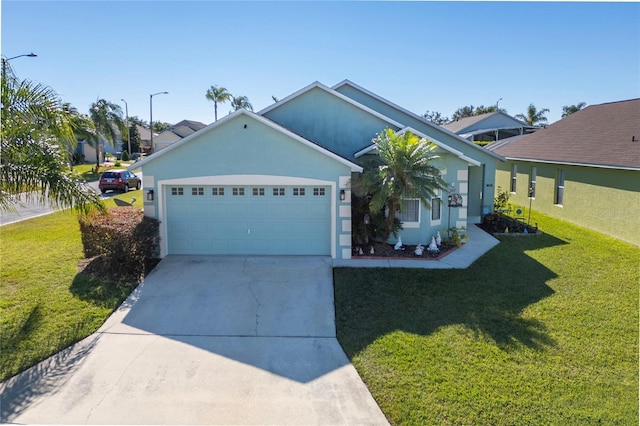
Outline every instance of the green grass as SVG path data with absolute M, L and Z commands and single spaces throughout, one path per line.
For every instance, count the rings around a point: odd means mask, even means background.
M 593 424 L 638 425 L 638 294 L 640 250 L 636 247 L 536 213 L 531 220 L 539 223 L 544 235 L 515 238 L 504 237 L 501 243 L 466 270 L 335 269 L 336 318 L 339 340 L 390 422 L 395 425 L 585 425 Z
M 95 331 L 118 305 L 128 296 L 133 287 L 121 286 L 78 274 L 77 263 L 83 256 L 79 227 L 76 215 L 68 211 L 61 211 L 46 216 L 0 227 L 0 259 L 2 266 L 0 270 L 0 380 L 4 380 Z

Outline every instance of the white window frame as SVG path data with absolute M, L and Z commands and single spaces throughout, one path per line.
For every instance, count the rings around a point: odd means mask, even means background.
M 419 228 L 421 219 L 421 204 L 419 199 L 415 198 L 409 199 L 402 199 L 400 203 L 403 203 L 411 201 L 416 203 L 417 207 L 417 221 L 403 221 L 401 217 L 402 211 L 396 213 L 396 217 L 401 221 L 403 228 Z
M 436 197 L 432 198 L 431 205 L 431 224 L 434 225 L 438 225 L 441 223 L 442 219 L 442 211 L 443 201 L 441 196 L 434 196 Z M 434 202 L 435 200 L 439 200 L 438 218 L 433 219 L 434 206 Z
M 513 164 L 512 167 L 511 174 L 510 189 L 510 193 L 514 193 L 515 195 L 517 188 L 517 172 L 518 174 L 517 168 L 517 164 Z
M 554 205 L 562 207 L 564 204 L 565 180 L 565 169 L 557 169 L 556 181 L 554 199 Z

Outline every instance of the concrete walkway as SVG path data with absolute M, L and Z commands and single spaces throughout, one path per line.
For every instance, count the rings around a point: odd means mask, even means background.
M 438 260 L 425 259 L 415 260 L 405 258 L 391 259 L 358 259 L 356 258 L 348 260 L 334 259 L 333 263 L 334 267 L 371 267 L 376 268 L 380 267 L 385 268 L 391 267 L 404 268 L 439 269 L 463 269 L 467 268 L 480 257 L 497 245 L 500 242 L 496 238 L 481 229 L 472 222 L 469 222 L 467 226 L 467 233 L 469 237 L 469 241 L 462 246 Z
M 152 424 L 387 425 L 387 421 L 343 351 L 335 336 L 334 305 L 331 259 L 315 257 L 249 257 L 169 256 L 162 261 L 143 283 L 94 335 L 2 384 L 0 390 L 2 422 L 28 424 Z

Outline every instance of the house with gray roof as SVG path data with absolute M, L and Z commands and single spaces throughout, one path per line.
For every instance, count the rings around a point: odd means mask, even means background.
M 541 128 L 537 126 L 531 126 L 509 115 L 502 111 L 482 114 L 473 116 L 465 117 L 442 126 L 446 129 L 472 142 L 477 141 L 481 142 L 490 141 L 495 141 L 519 135 L 529 134 Z
M 513 204 L 529 207 L 530 201 L 532 209 L 612 236 L 640 246 L 640 122 L 640 98 L 589 106 L 531 134 L 518 136 L 494 142 L 485 148 L 504 157 L 508 161 L 497 164 L 496 185 L 510 192 Z
M 169 128 L 154 136 L 154 152 L 161 150 L 178 141 L 206 127 L 207 125 L 198 121 L 188 120 L 183 120 Z

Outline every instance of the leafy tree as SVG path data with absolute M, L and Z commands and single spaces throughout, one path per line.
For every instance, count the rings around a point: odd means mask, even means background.
M 499 111 L 506 113 L 507 111 L 502 108 L 498 108 L 495 106 L 490 106 L 486 107 L 482 105 L 475 107 L 472 105 L 458 108 L 452 115 L 451 121 L 455 121 L 463 118 L 468 117 Z
M 442 125 L 447 123 L 449 122 L 449 118 L 445 116 L 443 116 L 440 112 L 427 110 L 422 116 L 433 123 L 438 125 Z
M 447 188 L 447 184 L 441 176 L 440 171 L 432 162 L 439 156 L 435 155 L 436 145 L 409 132 L 398 134 L 390 129 L 386 129 L 377 136 L 373 141 L 376 146 L 378 155 L 372 159 L 371 163 L 366 165 L 362 174 L 352 182 L 352 187 L 356 195 L 370 195 L 369 209 L 374 213 L 387 207 L 386 226 L 382 233 L 383 241 L 387 241 L 393 230 L 397 212 L 401 212 L 402 199 L 418 199 L 426 208 L 430 208 L 430 201 L 435 195 L 437 190 Z
M 165 122 L 156 121 L 154 122 L 153 123 L 153 131 L 157 133 L 161 132 L 173 126 L 169 123 Z
M 561 117 L 563 118 L 580 110 L 586 106 L 586 102 L 579 102 L 579 103 L 575 105 L 566 106 L 562 106 L 563 112 Z
M 530 104 L 527 109 L 527 114 L 519 114 L 514 117 L 524 121 L 527 125 L 533 126 L 546 123 L 547 119 L 545 113 L 549 112 L 549 109 L 545 108 L 538 111 L 536 107 L 532 104 Z
M 97 134 L 103 138 L 113 146 L 117 137 L 116 128 L 124 133 L 125 124 L 122 118 L 122 111 L 120 106 L 103 99 L 98 99 L 95 103 L 91 104 L 89 116 L 93 122 Z M 100 158 L 100 142 L 98 136 L 88 142 L 95 146 L 97 155 L 97 166 L 99 166 Z
M 253 107 L 246 96 L 236 96 L 238 97 L 233 97 L 231 104 L 234 109 L 234 111 L 238 111 L 240 109 L 246 109 L 250 111 L 253 111 Z
M 232 100 L 233 96 L 228 92 L 226 88 L 217 86 L 213 84 L 207 91 L 205 95 L 206 99 L 214 102 L 215 121 L 217 121 L 217 109 L 218 103 L 223 103 Z
M 140 148 L 141 138 L 136 124 L 131 124 L 129 127 L 129 134 L 131 142 L 131 147 L 132 153 L 140 152 Z
M 1 71 L 2 107 L 0 135 L 0 147 L 2 154 L 0 161 L 0 210 L 11 210 L 20 203 L 22 195 L 43 204 L 48 201 L 58 207 L 73 207 L 80 211 L 85 212 L 94 207 L 104 210 L 97 193 L 90 188 L 75 181 L 67 167 L 71 152 L 77 143 L 70 112 L 70 105 L 64 106 L 56 92 L 49 87 L 27 80 L 21 80 L 15 76 L 9 63 L 3 58 Z
M 148 123 L 147 121 L 142 119 L 137 116 L 129 116 L 129 124 L 132 125 L 139 125 L 143 127 L 148 128 Z

